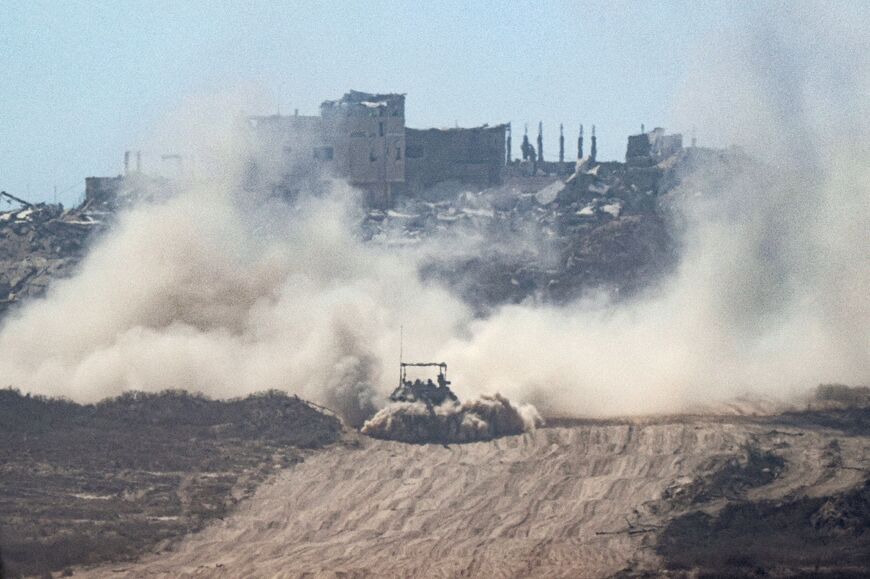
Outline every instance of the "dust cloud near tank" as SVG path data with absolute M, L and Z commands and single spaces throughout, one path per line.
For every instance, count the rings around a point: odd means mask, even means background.
M 418 444 L 435 443 L 445 444 L 484 441 L 504 436 L 522 434 L 543 425 L 543 421 L 535 408 L 529 404 L 516 405 L 500 394 L 487 395 L 461 402 L 449 386 L 446 363 L 400 363 L 400 378 L 398 386 L 391 395 L 389 404 L 364 423 L 361 432 L 375 438 Z M 438 368 L 436 382 L 429 378 L 425 380 L 408 378 L 408 368 Z
M 485 395 L 463 402 L 449 400 L 439 405 L 428 405 L 422 401 L 406 402 L 393 402 L 379 411 L 363 425 L 361 432 L 375 438 L 420 444 L 433 443 L 449 444 L 492 440 L 498 437 L 521 434 L 543 425 L 543 421 L 532 405 L 516 405 L 498 393 L 491 395 Z
M 729 399 L 744 393 L 787 398 L 823 382 L 867 383 L 869 363 L 867 311 L 867 198 L 866 143 L 870 141 L 869 116 L 852 114 L 866 99 L 868 53 L 862 40 L 841 35 L 857 65 L 840 71 L 849 82 L 830 77 L 829 56 L 842 54 L 839 44 L 808 53 L 788 18 L 746 31 L 745 51 L 723 43 L 715 53 L 720 67 L 701 66 L 684 125 L 714 126 L 696 113 L 720 113 L 721 93 L 738 99 L 725 128 L 751 153 L 690 147 L 659 162 L 682 143 L 660 131 L 637 134 L 627 163 L 593 161 L 592 140 L 582 144 L 590 154 L 564 176 L 553 152 L 508 164 L 499 132 L 492 165 L 482 157 L 477 188 L 362 215 L 356 195 L 369 187 L 339 185 L 328 195 L 298 199 L 294 208 L 228 179 L 196 184 L 160 204 L 132 207 L 89 251 L 70 278 L 52 283 L 43 300 L 29 302 L 5 318 L 0 337 L 0 372 L 8 382 L 30 391 L 92 401 L 130 389 L 188 388 L 224 398 L 270 388 L 288 391 L 364 420 L 384 399 L 391 382 L 398 328 L 412 316 L 421 316 L 419 351 L 456 363 L 458 392 L 464 400 L 498 392 L 516 402 L 533 402 L 542 413 L 605 416 L 681 411 L 700 402 Z M 437 129 L 419 150 L 409 129 L 402 152 L 386 144 L 405 113 L 378 95 L 350 95 L 335 115 L 343 138 L 369 144 L 368 154 L 358 159 L 390 193 L 398 193 L 384 167 L 384 145 L 392 166 L 406 161 L 405 186 L 410 182 L 412 163 L 429 162 L 440 143 L 488 142 L 491 132 Z M 320 141 L 300 154 L 313 163 L 341 165 L 344 151 Z M 794 95 L 804 95 L 823 114 L 795 114 Z M 781 39 L 776 58 L 750 49 L 773 37 Z M 288 126 L 308 124 L 307 119 L 274 120 L 278 136 Z M 499 187 L 485 182 L 495 162 L 505 181 Z M 225 166 L 232 167 L 250 152 L 230 148 Z M 296 155 L 275 137 L 275 157 Z M 17 212 L 11 229 L 30 228 Z M 500 227 L 507 233 L 497 238 L 480 234 Z M 497 248 L 502 254 L 475 253 L 475 247 Z M 579 287 L 600 290 L 574 294 Z

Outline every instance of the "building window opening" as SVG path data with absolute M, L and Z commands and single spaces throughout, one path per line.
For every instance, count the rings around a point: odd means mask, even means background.
M 372 151 L 371 149 L 369 159 L 370 157 L 370 162 L 375 163 L 373 162 L 377 161 L 377 157 L 373 149 Z
M 395 159 L 397 160 L 401 160 L 402 158 L 402 152 L 400 147 L 396 147 L 396 155 Z
M 379 123 L 379 136 L 382 137 L 385 135 L 385 131 L 384 122 L 382 121 L 380 122 Z

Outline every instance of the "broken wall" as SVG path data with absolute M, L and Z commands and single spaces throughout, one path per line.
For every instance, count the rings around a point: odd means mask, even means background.
M 505 141 L 507 125 L 500 125 L 493 127 L 442 129 L 406 129 L 406 180 L 411 191 L 419 191 L 430 187 L 439 182 L 450 180 L 479 185 L 489 185 L 498 183 L 505 163 L 506 148 Z
M 113 210 L 128 207 L 141 200 L 170 196 L 174 188 L 173 182 L 167 178 L 150 176 L 139 172 L 132 172 L 124 176 L 108 177 L 86 177 L 85 182 L 85 197 L 83 207 L 93 210 Z
M 123 189 L 125 180 L 123 176 L 115 177 L 87 177 L 85 180 L 85 199 L 88 201 L 93 201 L 101 203 L 114 199 L 119 192 Z
M 381 95 L 351 91 L 338 101 L 325 101 L 321 107 L 325 135 L 335 146 L 335 162 L 340 175 L 345 176 L 349 181 L 370 193 L 370 201 L 375 205 L 389 205 L 392 187 L 405 181 L 405 140 L 404 95 L 398 94 Z
M 626 153 L 626 162 L 631 165 L 644 166 L 656 164 L 682 150 L 682 134 L 667 135 L 663 128 L 657 127 L 652 131 L 636 135 L 629 136 Z

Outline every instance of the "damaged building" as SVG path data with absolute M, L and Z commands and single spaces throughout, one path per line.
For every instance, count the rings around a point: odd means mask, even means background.
M 575 179 L 588 180 L 581 172 L 598 165 L 596 127 L 592 124 L 588 150 L 584 148 L 584 125 L 579 125 L 575 156 L 566 154 L 565 126 L 559 125 L 558 149 L 544 156 L 544 123 L 538 123 L 536 140 L 532 140 L 527 124 L 519 148 L 523 158 L 513 159 L 511 123 L 466 128 L 422 129 L 406 127 L 404 93 L 370 93 L 351 90 L 338 99 L 322 101 L 318 115 L 300 115 L 298 109 L 291 115 L 249 116 L 243 125 L 249 156 L 245 174 L 245 188 L 292 200 L 303 191 L 318 193 L 329 188 L 333 179 L 343 180 L 366 194 L 368 207 L 375 209 L 394 208 L 401 204 L 400 198 L 438 200 L 450 191 L 479 191 L 509 184 L 545 196 Z M 171 181 L 145 175 L 141 169 L 141 154 L 136 154 L 136 170 L 130 170 L 130 152 L 125 155 L 125 174 L 115 177 L 93 177 L 86 179 L 86 201 L 93 206 L 124 205 L 148 192 L 172 189 Z M 641 134 L 629 136 L 625 164 L 638 170 L 648 169 L 682 151 L 682 134 L 667 135 L 662 127 L 645 133 L 642 125 Z M 181 155 L 164 156 L 180 160 Z
M 104 227 L 99 215 L 95 215 L 84 206 L 66 210 L 59 204 L 31 203 L 4 191 L 0 191 L 0 200 L 9 205 L 8 209 L 0 211 L 0 318 L 23 300 L 43 296 L 52 280 L 69 276 L 85 254 L 89 239 Z
M 142 151 L 136 151 L 135 160 L 135 168 L 131 167 L 132 151 L 126 151 L 124 155 L 124 173 L 120 175 L 107 177 L 85 177 L 85 192 L 82 207 L 91 210 L 101 210 L 112 211 L 131 206 L 141 200 L 152 200 L 158 197 L 167 197 L 173 193 L 173 182 L 168 178 L 146 174 L 142 169 Z M 163 155 L 163 160 L 170 159 L 181 162 L 181 155 Z
M 332 179 L 344 180 L 368 195 L 368 207 L 359 225 L 361 240 L 390 247 L 409 246 L 437 237 L 484 240 L 473 251 L 432 257 L 419 266 L 422 279 L 437 279 L 460 296 L 477 312 L 527 300 L 557 303 L 572 300 L 591 288 L 622 299 L 636 294 L 673 266 L 674 245 L 661 210 L 667 196 L 700 162 L 728 165 L 737 153 L 682 147 L 682 135 L 668 135 L 660 128 L 629 137 L 625 162 L 597 160 L 597 138 L 594 124 L 585 142 L 583 125 L 578 125 L 576 156 L 566 154 L 565 128 L 560 125 L 558 147 L 543 155 L 543 123 L 539 123 L 534 141 L 526 126 L 519 149 L 524 158 L 512 159 L 510 123 L 472 128 L 418 129 L 405 127 L 405 95 L 349 92 L 340 99 L 322 102 L 318 116 L 280 115 L 248 117 L 243 121 L 250 152 L 246 189 L 291 199 L 303 191 L 316 193 L 329 187 Z M 113 212 L 140 201 L 165 199 L 186 183 L 143 173 L 140 153 L 125 153 L 123 175 L 87 178 L 84 203 L 62 219 L 45 210 L 33 215 L 28 208 L 7 214 L 8 227 L 0 227 L 11 256 L 6 275 L 0 277 L 0 301 L 12 304 L 19 296 L 40 295 L 48 272 L 65 271 L 77 262 L 88 233 L 113 223 Z M 44 238 L 45 252 L 60 246 L 58 260 L 17 265 L 23 258 L 21 248 L 35 246 Z M 176 163 L 182 174 L 181 155 L 164 155 L 159 158 Z M 57 232 L 73 232 L 75 236 L 59 238 Z
M 523 141 L 523 159 L 511 160 L 511 123 L 464 128 L 408 128 L 405 122 L 405 95 L 397 93 L 377 94 L 351 90 L 339 99 L 323 101 L 318 115 L 282 114 L 246 117 L 243 129 L 249 154 L 244 183 L 246 189 L 263 191 L 292 201 L 301 191 L 322 192 L 332 179 L 341 179 L 365 193 L 369 207 L 385 208 L 394 206 L 398 197 L 415 197 L 441 183 L 450 182 L 476 189 L 489 188 L 516 177 L 569 176 L 574 172 L 576 161 L 566 157 L 563 128 L 560 124 L 558 160 L 545 160 L 543 153 L 543 124 L 539 123 L 536 149 L 525 134 Z M 130 168 L 131 154 L 126 152 L 124 175 L 109 177 L 90 177 L 86 179 L 86 200 L 95 205 L 125 205 L 149 192 L 171 189 L 171 181 L 143 174 L 140 151 L 135 154 L 135 169 Z M 577 158 L 595 161 L 596 139 L 593 125 L 589 157 L 583 157 L 583 128 L 580 124 Z M 177 160 L 181 164 L 181 155 L 162 155 L 163 159 Z
M 406 177 L 407 191 L 413 193 L 429 188 L 440 182 L 451 180 L 481 186 L 497 184 L 501 178 L 502 169 L 505 165 L 505 141 L 507 125 L 501 124 L 493 127 L 485 126 L 474 128 L 433 129 L 406 129 Z
M 649 132 L 645 132 L 642 125 L 641 134 L 629 136 L 626 154 L 626 163 L 635 166 L 649 166 L 654 165 L 679 152 L 683 147 L 681 134 L 666 135 L 664 128 L 658 127 Z
M 405 182 L 405 155 L 404 94 L 373 94 L 351 91 L 338 100 L 322 102 L 320 116 L 278 115 L 249 117 L 248 125 L 253 157 L 248 170 L 248 186 L 265 187 L 292 198 L 303 188 L 315 188 L 321 178 L 342 178 L 368 193 L 372 204 L 379 205 L 388 203 L 397 187 Z
M 292 198 L 304 187 L 314 187 L 323 178 L 341 178 L 367 193 L 371 206 L 389 206 L 397 195 L 412 194 L 442 181 L 451 180 L 483 186 L 498 183 L 506 157 L 505 140 L 507 125 L 445 129 L 410 129 L 405 126 L 405 94 L 378 94 L 350 91 L 340 99 L 323 101 L 319 116 L 279 115 L 249 117 L 248 122 L 253 158 L 249 166 L 248 183 L 250 187 L 263 187 Z

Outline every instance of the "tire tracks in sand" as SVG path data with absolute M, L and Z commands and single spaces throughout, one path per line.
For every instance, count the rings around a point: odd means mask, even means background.
M 698 477 L 712 460 L 737 456 L 747 444 L 759 444 L 782 455 L 788 463 L 784 475 L 768 486 L 752 489 L 753 498 L 780 497 L 797 492 L 827 492 L 857 484 L 865 474 L 859 470 L 833 470 L 822 460 L 834 434 L 815 431 L 799 437 L 760 424 L 697 420 L 667 423 L 593 425 L 552 428 L 484 443 L 418 446 L 362 438 L 357 448 L 337 447 L 315 455 L 279 475 L 229 517 L 184 540 L 171 552 L 150 556 L 135 564 L 110 566 L 76 572 L 89 577 L 331 577 L 401 576 L 452 577 L 605 577 L 628 567 L 656 569 L 655 533 L 642 530 L 657 528 L 676 511 L 660 508 L 664 491 L 677 483 Z M 857 437 L 841 443 L 858 464 L 868 465 L 868 438 Z

